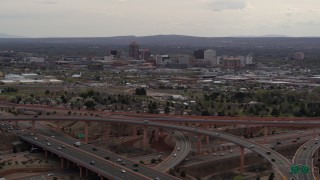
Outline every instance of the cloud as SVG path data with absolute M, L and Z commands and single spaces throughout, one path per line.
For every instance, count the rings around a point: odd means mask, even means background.
M 247 4 L 246 0 L 210 0 L 212 1 L 208 2 L 212 10 L 215 11 L 231 10 L 244 9 L 246 8 Z
M 285 11 L 285 15 L 289 17 L 296 15 L 300 15 L 302 13 L 300 12 L 301 10 L 296 8 L 288 7 Z
M 57 4 L 57 2 L 51 1 L 40 1 L 36 3 L 39 4 L 44 4 L 49 5 L 53 5 Z

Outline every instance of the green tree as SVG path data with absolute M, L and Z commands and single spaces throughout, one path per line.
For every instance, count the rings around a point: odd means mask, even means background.
M 243 176 L 239 175 L 237 176 L 236 176 L 232 179 L 235 180 L 243 180 L 244 179 Z
M 274 180 L 274 176 L 275 178 L 274 172 L 271 172 L 269 176 L 268 180 Z

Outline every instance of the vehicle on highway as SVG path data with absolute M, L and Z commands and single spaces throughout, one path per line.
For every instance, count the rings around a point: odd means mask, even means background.
M 92 148 L 93 151 L 97 151 L 97 148 L 95 147 Z
M 179 146 L 177 149 L 177 151 L 180 151 L 181 150 Z
M 123 169 L 121 169 L 122 174 L 123 173 L 125 173 L 127 172 Z
M 250 148 L 254 148 L 254 145 L 252 144 L 251 143 Z
M 81 142 L 77 141 L 78 142 L 74 142 L 74 146 L 78 147 L 81 146 Z
M 215 133 L 216 136 L 220 136 L 220 134 L 219 133 Z
M 220 156 L 224 156 L 224 153 L 221 153 Z
M 303 149 L 307 149 L 306 145 L 305 147 L 304 145 Z
M 176 157 L 178 155 L 176 153 L 172 156 Z
M 94 161 L 90 161 L 90 163 L 91 165 L 95 165 L 95 162 Z
M 38 140 L 38 138 L 36 137 L 34 137 L 34 140 Z
M 233 153 L 233 150 L 230 150 L 230 153 Z
M 133 164 L 134 167 L 138 167 L 140 165 L 136 163 L 137 164 Z
M 46 139 L 45 137 L 45 141 L 48 141 L 47 137 Z
M 106 156 L 105 159 L 109 160 L 111 158 L 108 156 Z
M 269 151 L 267 151 L 266 154 L 271 155 L 271 152 Z
M 275 159 L 271 159 L 272 162 L 275 162 Z
M 54 174 L 52 173 L 48 173 L 47 176 L 54 176 Z
M 217 156 L 217 153 L 213 153 L 212 156 Z
M 144 120 L 143 123 L 149 123 L 149 121 L 148 120 Z
M 51 146 L 51 143 L 49 142 L 48 141 L 47 146 Z
M 122 160 L 121 159 L 117 159 L 117 162 L 121 162 Z
M 35 135 L 33 134 L 35 133 L 30 133 L 31 136 Z
M 126 162 L 122 161 L 121 163 L 122 165 L 126 165 Z
M 138 169 L 136 168 L 134 168 L 133 171 L 138 172 Z
M 62 150 L 62 148 L 61 147 L 57 147 L 58 150 Z
M 66 148 L 66 146 L 64 145 L 62 145 L 62 148 Z

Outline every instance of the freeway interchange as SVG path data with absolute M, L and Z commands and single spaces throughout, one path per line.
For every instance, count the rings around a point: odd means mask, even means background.
M 198 128 L 182 126 L 181 125 L 165 124 L 162 121 L 170 122 L 177 121 L 177 119 L 172 119 L 162 120 L 165 118 L 149 118 L 148 122 L 140 120 L 143 118 L 130 118 L 130 120 L 119 118 L 99 118 L 77 117 L 48 117 L 44 116 L 36 118 L 26 117 L 2 118 L 1 117 L 0 121 L 59 121 L 57 120 L 66 121 L 86 121 L 99 122 L 120 123 L 124 123 L 145 126 L 156 127 L 160 127 L 166 129 L 171 129 L 177 131 L 190 132 L 196 134 L 214 137 L 223 139 L 238 145 L 244 148 L 249 149 L 259 154 L 268 160 L 284 179 L 299 179 L 298 175 L 294 174 L 290 174 L 289 170 L 291 165 L 290 161 L 278 153 L 269 148 L 254 142 L 235 136 L 226 133 L 206 130 Z M 296 125 L 315 126 L 319 126 L 319 123 L 316 121 L 292 122 L 258 121 L 260 122 L 254 121 L 241 121 L 237 120 L 237 123 L 242 124 L 249 124 L 270 125 L 268 126 L 276 125 L 280 126 L 287 125 L 298 126 Z M 184 119 L 183 122 L 195 122 L 199 123 L 203 122 L 218 123 L 235 123 L 235 121 L 229 120 L 205 120 L 199 121 L 192 119 Z M 307 159 L 314 153 L 317 148 L 313 148 L 308 155 Z M 144 172 L 143 175 L 148 174 Z M 86 151 L 90 151 L 88 148 Z M 82 164 L 86 164 L 83 161 Z M 55 148 L 55 152 L 57 151 Z

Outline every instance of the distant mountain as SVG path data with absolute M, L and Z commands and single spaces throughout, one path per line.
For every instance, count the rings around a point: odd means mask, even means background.
M 16 38 L 9 38 L 10 36 L 6 35 L 5 38 L 0 38 L 0 45 L 4 44 L 21 45 L 27 46 L 31 45 L 46 46 L 76 45 L 77 46 L 97 46 L 101 45 L 112 46 L 120 45 L 123 46 L 127 46 L 134 41 L 143 47 L 146 47 L 154 45 L 184 47 L 182 46 L 205 47 L 237 47 L 242 48 L 257 47 L 264 48 L 268 47 L 272 48 L 287 47 L 301 49 L 301 48 L 312 47 L 320 46 L 320 37 L 287 37 L 280 35 L 272 35 L 252 37 L 201 37 L 181 35 L 164 35 L 142 36 L 126 36 L 104 37 L 85 37 L 63 38 L 17 38 L 17 36 L 12 36 Z M 3 34 L 0 34 L 0 37 L 3 37 Z
M 0 33 L 0 38 L 24 38 L 22 36 L 18 36 L 10 35 L 2 33 Z

